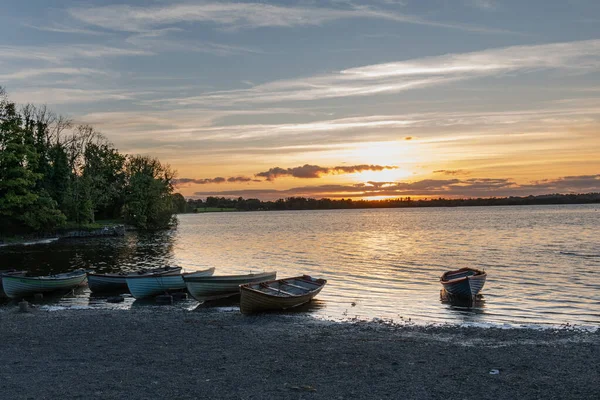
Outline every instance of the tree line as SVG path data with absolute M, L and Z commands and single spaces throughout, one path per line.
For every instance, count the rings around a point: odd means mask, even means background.
M 516 197 L 467 198 L 459 199 L 438 198 L 428 199 L 415 199 L 408 197 L 378 200 L 327 199 L 329 198 L 318 199 L 301 197 L 290 197 L 273 201 L 262 201 L 258 199 L 253 199 L 217 197 L 208 197 L 204 200 L 200 199 L 192 199 L 184 200 L 182 195 L 178 208 L 178 212 L 200 212 L 206 209 L 215 209 L 245 211 L 301 210 L 346 209 L 393 208 L 432 207 L 487 206 L 526 205 L 579 204 L 600 203 L 600 193 L 589 193 L 585 194 L 551 194 L 534 196 Z
M 152 157 L 122 154 L 100 133 L 88 124 L 75 125 L 71 120 L 53 113 L 44 106 L 38 107 L 30 104 L 20 107 L 10 101 L 4 89 L 0 86 L 0 236 L 19 234 L 48 233 L 67 226 L 83 226 L 101 219 L 119 219 L 140 229 L 157 229 L 167 227 L 174 223 L 173 192 L 174 173 L 169 166 Z

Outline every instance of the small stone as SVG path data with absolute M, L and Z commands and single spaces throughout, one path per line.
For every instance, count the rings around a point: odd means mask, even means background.
M 172 296 L 174 301 L 180 301 L 185 300 L 188 298 L 187 293 L 183 292 L 176 292 L 172 294 Z
M 108 297 L 106 301 L 109 303 L 119 303 L 124 302 L 124 297 L 122 296 L 111 296 L 113 297 Z
M 165 295 L 160 295 L 156 297 L 156 302 L 159 304 L 173 304 L 173 296 L 167 294 Z
M 22 300 L 22 301 L 18 303 L 20 313 L 21 312 L 25 312 L 23 313 L 29 312 L 29 304 L 26 300 Z

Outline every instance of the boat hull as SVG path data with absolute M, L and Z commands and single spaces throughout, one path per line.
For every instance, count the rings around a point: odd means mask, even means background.
M 26 277 L 4 276 L 2 280 L 2 284 L 4 291 L 8 297 L 13 298 L 27 297 L 39 293 L 44 293 L 62 290 L 72 289 L 86 284 L 87 280 L 86 272 L 82 271 L 81 273 L 62 274 L 55 277 Z
M 26 272 L 25 271 L 7 270 L 3 270 L 5 271 L 0 271 L 0 298 L 4 298 L 8 297 L 4 291 L 3 288 L 2 284 L 2 280 L 3 276 L 11 276 L 16 277 L 25 276 Z
M 289 278 L 261 284 L 266 286 L 283 281 L 293 281 L 300 279 L 312 280 L 314 282 L 318 282 L 318 286 L 315 285 L 311 290 L 305 293 L 296 295 L 277 295 L 277 289 L 271 289 L 271 293 L 264 292 L 252 287 L 254 285 L 244 285 L 240 286 L 240 311 L 244 314 L 249 314 L 266 311 L 279 311 L 293 308 L 309 302 L 320 292 L 326 283 L 326 281 L 321 279 L 317 280 L 308 276 Z M 285 285 L 279 287 L 287 288 Z
M 276 272 L 271 272 L 267 273 L 230 276 L 218 276 L 196 277 L 190 277 L 184 276 L 184 280 L 189 294 L 198 301 L 214 300 L 234 296 L 240 293 L 239 285 L 268 281 L 276 278 Z
M 118 291 L 125 292 L 129 291 L 126 280 L 128 276 L 135 276 L 155 274 L 158 275 L 179 275 L 181 271 L 181 268 L 172 268 L 168 270 L 151 270 L 136 272 L 128 274 L 102 274 L 88 273 L 88 285 L 91 291 L 95 293 L 108 292 L 116 292 Z
M 441 280 L 441 283 L 446 291 L 446 292 L 455 297 L 470 298 L 477 296 L 482 289 L 485 283 L 487 275 L 483 272 L 477 275 L 465 276 L 456 279 L 446 280 Z
M 137 299 L 145 298 L 162 294 L 166 292 L 184 290 L 186 287 L 185 283 L 181 274 L 175 275 L 145 276 L 127 277 L 126 280 L 127 285 L 131 294 Z M 214 273 L 214 267 L 206 270 L 196 272 L 190 275 L 198 276 L 211 275 Z

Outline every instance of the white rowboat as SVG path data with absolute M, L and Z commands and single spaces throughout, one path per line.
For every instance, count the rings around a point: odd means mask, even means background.
M 255 283 L 273 280 L 276 278 L 276 271 L 268 272 L 254 274 L 238 275 L 204 276 L 200 277 L 187 275 L 182 276 L 188 291 L 192 297 L 199 301 L 214 300 L 228 297 L 238 295 L 240 292 L 239 286 L 243 284 Z
M 14 276 L 2 276 L 2 284 L 4 291 L 9 298 L 18 298 L 30 296 L 39 293 L 51 292 L 53 291 L 71 289 L 80 286 L 84 286 L 87 281 L 86 270 L 81 269 L 67 273 L 47 276 L 34 277 Z
M 135 272 L 125 273 L 118 273 L 100 274 L 92 272 L 88 273 L 88 285 L 91 291 L 95 293 L 102 292 L 113 292 L 120 291 L 127 292 L 128 290 L 126 279 L 128 277 L 158 275 L 180 275 L 182 267 L 170 267 L 166 267 L 151 269 L 143 269 Z
M 132 276 L 126 277 L 126 282 L 130 292 L 136 299 L 144 298 L 158 295 L 173 291 L 184 290 L 186 287 L 185 283 L 183 279 L 183 275 L 188 276 L 209 276 L 214 273 L 215 267 L 191 273 L 174 275 Z

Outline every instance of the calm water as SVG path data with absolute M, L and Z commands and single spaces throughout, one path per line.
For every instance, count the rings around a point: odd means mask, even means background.
M 220 274 L 241 273 L 263 270 L 277 270 L 280 278 L 304 273 L 328 279 L 329 283 L 306 312 L 319 317 L 335 319 L 358 318 L 391 318 L 397 321 L 467 323 L 532 324 L 572 324 L 594 326 L 600 325 L 600 205 L 576 205 L 570 206 L 495 207 L 312 211 L 195 214 L 180 216 L 178 230 L 146 235 L 130 234 L 124 238 L 65 241 L 42 245 L 0 248 L 0 267 L 23 268 L 35 273 L 62 272 L 81 267 L 107 271 L 131 270 L 168 264 L 192 270 L 215 266 Z M 472 307 L 441 302 L 439 276 L 446 270 L 464 266 L 483 268 L 488 272 L 488 280 L 482 292 L 483 298 Z M 115 307 L 89 294 L 87 289 L 63 298 L 49 300 L 53 305 L 64 306 Z M 118 307 L 126 308 L 143 304 L 129 299 Z M 191 300 L 178 306 L 193 308 L 198 304 Z

